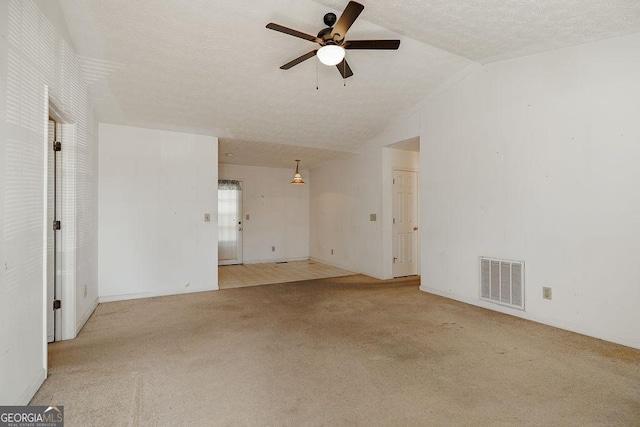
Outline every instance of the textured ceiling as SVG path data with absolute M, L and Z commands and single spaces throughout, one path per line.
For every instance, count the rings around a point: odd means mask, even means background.
M 640 0 L 365 0 L 366 20 L 396 32 L 475 61 L 483 63 L 566 47 L 606 38 L 623 35 L 640 31 Z M 344 8 L 345 0 L 314 0 L 328 7 Z
M 353 155 L 349 153 L 319 148 L 294 146 L 274 143 L 239 140 L 220 138 L 218 147 L 219 163 L 223 163 L 256 166 L 260 166 L 280 168 L 295 168 L 295 159 L 301 159 L 300 168 L 307 169 L 311 169 L 333 159 L 340 158 Z
M 274 22 L 313 34 L 323 28 L 322 17 L 331 9 L 310 1 L 247 0 L 243 1 L 197 0 L 61 0 L 71 34 L 85 70 L 90 71 L 91 92 L 99 120 L 105 122 L 210 134 L 228 138 L 331 149 L 341 151 L 353 151 L 380 133 L 404 111 L 415 105 L 450 75 L 469 65 L 471 61 L 405 37 L 399 51 L 349 51 L 347 58 L 355 75 L 345 85 L 336 68 L 321 65 L 313 58 L 287 71 L 280 70 L 279 66 L 315 48 L 316 44 L 267 29 L 265 24 Z M 398 38 L 398 35 L 365 21 L 366 10 L 348 33 L 348 38 Z
M 640 1 L 636 0 L 363 0 L 365 9 L 348 34 L 346 39 L 399 38 L 403 41 L 398 51 L 349 51 L 347 58 L 355 74 L 345 85 L 335 67 L 325 67 L 313 58 L 285 72 L 279 66 L 315 48 L 315 44 L 264 28 L 271 21 L 314 35 L 323 27 L 322 16 L 330 11 L 340 14 L 347 0 L 245 0 L 241 1 L 201 0 L 60 0 L 91 94 L 98 119 L 103 122 L 216 135 L 228 141 L 264 141 L 281 146 L 278 151 L 283 158 L 302 158 L 295 147 L 328 149 L 317 157 L 328 153 L 353 152 L 386 129 L 396 119 L 434 91 L 450 77 L 475 62 L 487 62 L 628 33 L 640 30 Z M 295 146 L 288 154 L 281 145 Z

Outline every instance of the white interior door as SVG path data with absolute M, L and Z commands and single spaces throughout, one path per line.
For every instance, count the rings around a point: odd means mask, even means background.
M 242 222 L 243 217 L 242 202 L 242 182 L 233 180 L 219 180 L 218 185 L 218 265 L 243 264 L 242 238 L 243 225 Z
M 61 169 L 60 152 L 54 151 L 54 142 L 61 126 L 51 119 L 48 123 L 48 145 L 47 154 L 48 158 L 47 167 L 48 174 L 47 185 L 47 258 L 46 262 L 47 274 L 47 341 L 51 342 L 61 339 L 61 310 L 54 310 L 54 300 L 60 299 L 60 291 L 59 287 L 60 279 L 61 244 L 60 231 L 55 231 L 53 225 L 55 221 L 60 220 L 61 207 L 59 202 L 61 193 Z
M 54 292 L 54 277 L 55 271 L 53 259 L 54 251 L 54 231 L 52 226 L 54 219 L 54 173 L 53 169 L 54 155 L 53 148 L 55 122 L 49 119 L 48 126 L 48 146 L 47 153 L 48 157 L 47 202 L 47 220 L 46 224 L 47 230 L 47 260 L 46 264 L 47 268 L 47 342 L 53 342 L 55 337 L 54 314 L 53 308 Z
M 393 277 L 399 277 L 413 275 L 417 275 L 418 269 L 417 257 L 418 255 L 418 211 L 417 203 L 418 199 L 417 188 L 417 173 L 412 171 L 394 170 L 393 179 Z

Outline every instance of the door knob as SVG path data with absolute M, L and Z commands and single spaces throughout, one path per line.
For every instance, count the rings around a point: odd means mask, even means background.
M 418 229 L 418 226 L 414 226 L 413 229 L 415 231 L 419 230 Z

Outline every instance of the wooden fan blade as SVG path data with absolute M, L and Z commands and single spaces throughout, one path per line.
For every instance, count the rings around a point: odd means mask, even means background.
M 273 23 L 266 24 L 266 28 L 270 29 L 287 34 L 304 39 L 309 41 L 314 42 L 320 43 L 321 41 L 318 37 L 314 36 L 286 27 Z
M 346 7 L 342 14 L 334 26 L 331 34 L 333 39 L 337 41 L 343 40 L 345 36 L 349 29 L 365 7 L 361 4 L 353 1 L 350 1 Z
M 316 55 L 317 50 L 313 50 L 313 51 L 307 53 L 287 63 L 280 67 L 280 69 L 287 70 L 300 63 Z
M 394 50 L 398 49 L 400 44 L 400 40 L 349 40 L 344 43 L 343 47 L 346 49 L 363 49 L 386 50 Z
M 344 58 L 340 63 L 336 65 L 337 68 L 340 73 L 344 79 L 353 76 L 353 72 L 348 64 Z

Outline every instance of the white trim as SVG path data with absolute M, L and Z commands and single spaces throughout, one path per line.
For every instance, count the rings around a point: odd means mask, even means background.
M 96 297 L 92 304 L 91 309 L 87 310 L 85 314 L 83 315 L 82 316 L 76 324 L 76 336 L 78 334 L 89 319 L 99 304 L 99 299 L 100 298 Z
M 47 112 L 47 118 L 50 116 L 60 123 L 65 123 L 70 122 L 68 114 L 57 106 L 63 104 L 51 94 L 48 90 L 48 85 L 47 88 L 46 106 Z
M 426 292 L 490 310 L 510 315 L 561 329 L 603 340 L 619 344 L 633 348 L 640 349 L 640 340 L 634 337 L 613 335 L 607 332 L 595 329 L 583 327 L 574 323 L 536 316 L 524 311 L 518 309 L 514 309 L 504 306 L 486 302 L 483 300 L 477 300 L 460 296 L 421 285 L 419 290 Z
M 401 277 L 408 277 L 406 276 L 394 276 L 394 265 L 393 261 L 394 245 L 393 224 L 394 194 L 395 177 L 395 171 L 416 173 L 416 192 L 415 196 L 416 204 L 416 225 L 418 228 L 416 235 L 416 252 L 415 256 L 416 262 L 416 276 L 421 276 L 421 244 L 420 221 L 421 216 L 420 207 L 420 168 L 398 167 L 392 166 L 391 172 L 392 182 L 390 189 L 391 196 L 390 201 L 391 208 L 389 217 L 385 223 L 385 225 L 391 226 L 388 232 L 388 236 L 390 239 L 390 258 L 386 252 L 383 258 L 383 262 L 386 262 L 390 270 L 390 278 L 385 274 L 385 280 Z M 394 149 L 388 146 L 386 148 Z
M 246 261 L 242 264 L 256 264 L 277 263 L 291 262 L 302 261 L 306 261 L 311 259 L 308 257 L 300 257 L 298 258 L 284 258 L 276 259 L 254 260 Z
M 61 341 L 75 338 L 77 334 L 76 322 L 77 310 L 75 302 L 76 292 L 76 246 L 74 242 L 73 250 L 61 255 L 61 271 L 66 272 L 59 275 L 59 298 L 62 304 L 60 312 L 61 320 L 59 327 Z M 63 105 L 46 88 L 45 107 L 47 114 L 47 125 L 49 115 L 60 125 L 60 139 L 63 145 L 63 156 L 69 156 L 72 151 L 72 147 L 76 148 L 77 127 L 68 110 L 59 106 Z M 61 216 L 63 227 L 60 236 L 64 245 L 65 240 L 76 238 L 76 208 L 75 191 L 70 194 L 64 190 L 60 201 L 62 205 L 61 212 L 71 212 L 70 216 Z M 76 187 L 74 172 L 65 167 L 65 161 L 63 157 L 61 174 L 63 188 L 70 185 Z M 73 205 L 73 209 L 69 209 L 69 204 Z M 45 301 L 45 316 L 47 307 Z M 45 277 L 46 275 L 46 262 L 45 264 Z M 48 140 L 46 144 L 48 150 Z
M 242 228 L 240 235 L 240 260 L 237 259 L 233 260 L 226 260 L 218 261 L 218 266 L 232 265 L 236 265 L 248 263 L 255 263 L 253 262 L 246 262 L 244 259 L 244 245 L 245 223 L 245 215 L 244 211 L 245 203 L 244 178 L 240 179 L 234 178 L 225 178 L 218 175 L 217 183 L 221 180 L 232 180 L 240 183 L 241 203 L 241 216 L 240 214 Z M 216 228 L 219 228 L 219 189 L 216 192 Z M 218 243 L 218 252 L 219 250 L 219 240 Z M 216 239 L 218 238 L 218 234 L 216 234 Z M 260 263 L 260 260 L 255 262 Z M 217 184 L 215 188 L 218 188 Z
M 397 170 L 402 171 L 415 172 L 417 179 L 416 186 L 417 212 L 416 225 L 420 228 L 421 211 L 420 189 L 421 183 L 419 151 L 418 156 L 417 163 L 411 162 L 411 165 L 403 161 L 394 161 L 394 153 L 403 152 L 403 150 L 395 149 L 393 145 L 402 141 L 394 137 L 395 142 L 390 143 L 381 147 L 382 153 L 382 175 L 381 194 L 382 194 L 381 237 L 382 252 L 380 261 L 382 267 L 381 280 L 389 280 L 394 278 L 393 264 L 393 186 L 394 172 Z M 420 262 L 422 241 L 420 229 L 415 237 L 418 237 L 416 259 L 417 275 L 421 275 L 422 267 Z M 419 131 L 418 134 L 408 138 L 420 138 Z
M 29 404 L 33 397 L 39 389 L 46 379 L 47 375 L 46 369 L 41 369 L 37 375 L 31 383 L 19 398 L 15 404 L 20 406 L 24 406 Z
M 182 291 L 172 290 L 153 292 L 146 292 L 131 294 L 111 295 L 101 296 L 97 299 L 100 304 L 110 302 L 156 297 L 176 295 L 193 293 L 215 291 L 219 288 L 211 288 L 203 288 L 183 290 Z
M 49 93 L 49 85 L 44 85 L 44 145 L 43 168 L 44 172 L 43 187 L 43 221 L 44 225 L 43 230 L 43 290 L 43 301 L 42 305 L 43 311 L 43 361 L 44 377 L 46 378 L 48 374 L 48 349 L 47 347 L 50 337 L 52 342 L 54 338 L 48 336 L 48 237 L 48 230 L 52 225 L 48 223 L 48 175 L 49 167 L 48 163 L 49 145 L 48 139 L 49 135 L 49 116 L 50 112 L 49 107 L 50 102 Z
M 76 162 L 77 134 L 78 128 L 76 122 L 67 118 L 63 117 L 63 121 L 59 125 L 61 126 L 60 139 L 62 146 L 61 170 L 62 193 L 60 201 L 62 205 L 61 215 L 62 227 L 60 234 L 63 250 L 61 256 L 61 276 L 60 284 L 61 314 L 62 318 L 61 325 L 61 340 L 68 340 L 76 337 L 76 325 L 77 309 L 76 305 L 77 271 L 77 193 Z

